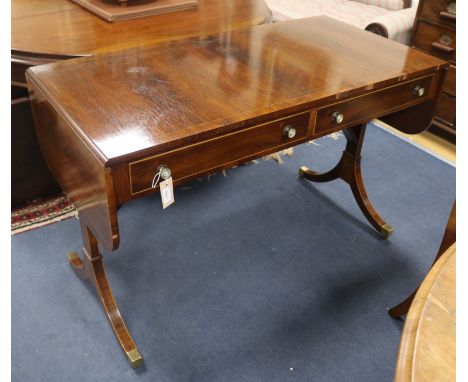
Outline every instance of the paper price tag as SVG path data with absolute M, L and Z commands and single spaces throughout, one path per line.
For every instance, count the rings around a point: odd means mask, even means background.
M 173 184 L 172 177 L 169 177 L 169 178 L 161 182 L 159 186 L 160 186 L 160 190 L 163 209 L 164 209 L 171 205 L 174 201 Z

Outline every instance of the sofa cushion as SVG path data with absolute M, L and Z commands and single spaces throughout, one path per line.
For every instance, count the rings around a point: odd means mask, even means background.
M 353 0 L 351 1 L 355 1 L 368 5 L 372 5 L 387 9 L 393 11 L 400 10 L 404 8 L 404 1 L 402 0 Z
M 365 5 L 361 3 L 353 1 L 345 1 L 340 8 L 327 5 L 322 8 L 323 14 L 335 19 L 357 27 L 364 30 L 368 24 L 373 20 L 378 17 L 386 15 L 391 12 L 385 8 L 369 5 Z
M 370 5 L 366 5 L 356 1 L 342 0 L 297 0 L 293 1 L 289 0 L 267 0 L 268 5 L 272 11 L 274 19 L 278 21 L 324 15 L 355 26 L 359 28 L 364 29 L 373 20 L 377 17 L 388 14 L 390 11 L 384 8 Z
M 412 27 L 414 21 L 417 8 L 409 8 L 394 12 L 390 12 L 387 14 L 376 18 L 366 27 L 372 29 L 373 25 L 377 24 L 386 31 L 388 38 L 400 42 L 404 44 L 408 44 L 410 40 Z
M 315 16 L 320 16 L 324 14 L 322 8 L 327 5 L 338 8 L 342 6 L 343 4 L 348 2 L 348 0 L 293 0 L 295 1 L 287 0 L 266 0 L 266 2 L 273 14 L 274 21 L 280 21 Z

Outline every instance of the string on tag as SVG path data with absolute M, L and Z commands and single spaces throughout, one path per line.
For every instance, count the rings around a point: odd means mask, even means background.
M 152 188 L 156 188 L 157 185 L 160 179 L 163 168 L 161 167 L 158 172 L 154 175 L 151 186 Z

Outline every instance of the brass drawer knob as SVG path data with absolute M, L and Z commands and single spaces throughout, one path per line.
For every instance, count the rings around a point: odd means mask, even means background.
M 447 7 L 447 11 L 452 14 L 456 15 L 456 2 L 454 1 L 449 3 L 448 3 Z
M 284 128 L 283 132 L 284 136 L 285 136 L 290 139 L 294 138 L 295 137 L 297 132 L 296 129 L 289 125 L 288 125 Z
M 423 96 L 425 92 L 425 88 L 418 85 L 414 87 L 413 92 L 413 93 L 419 97 L 422 97 Z
M 343 122 L 344 118 L 343 114 L 340 114 L 342 113 L 335 111 L 332 115 L 332 119 L 335 123 L 339 124 Z
M 172 175 L 170 168 L 164 165 L 158 167 L 158 171 L 160 171 L 160 178 L 163 180 L 165 180 L 171 177 L 171 173 Z

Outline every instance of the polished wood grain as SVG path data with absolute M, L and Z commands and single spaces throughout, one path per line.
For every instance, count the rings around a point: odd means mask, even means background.
M 105 166 L 110 166 L 152 155 L 245 127 L 247 120 L 260 123 L 285 115 L 331 104 L 407 81 L 427 77 L 448 65 L 439 59 L 325 17 L 319 17 L 302 22 L 283 22 L 280 28 L 272 24 L 223 35 L 177 41 L 159 48 L 143 48 L 107 55 L 102 55 L 37 67 L 29 73 L 31 81 L 47 92 L 48 99 L 59 109 L 66 110 L 66 118 L 78 134 L 88 140 L 90 148 Z M 368 115 L 368 119 L 391 113 L 434 97 L 434 92 L 428 91 L 428 98 L 413 100 L 409 89 L 408 103 Z
M 106 249 L 117 249 L 120 240 L 117 216 L 117 209 L 126 202 L 159 191 L 150 184 L 160 165 L 169 166 L 176 185 L 214 171 L 236 165 L 344 128 L 349 142 L 340 166 L 340 178 L 348 182 L 364 214 L 383 237 L 389 237 L 390 230 L 369 201 L 360 173 L 360 153 L 366 127 L 348 125 L 381 116 L 399 116 L 396 128 L 417 134 L 428 126 L 449 65 L 442 60 L 326 17 L 317 17 L 261 26 L 204 37 L 198 37 L 153 47 L 145 47 L 33 67 L 26 72 L 40 144 L 49 167 L 77 209 L 87 240 L 91 237 Z M 345 121 L 337 126 L 328 122 L 329 111 L 349 103 L 354 107 L 343 107 Z M 122 348 L 127 353 L 129 332 L 114 331 Z M 73 256 L 71 264 L 81 269 L 81 261 Z M 415 96 L 414 89 L 425 89 L 421 96 Z M 111 325 L 122 326 L 119 319 Z
M 30 93 L 36 125 L 38 139 L 42 152 L 50 170 L 79 213 L 80 221 L 87 225 L 97 238 L 100 244 L 109 250 L 116 249 L 119 243 L 119 232 L 117 220 L 117 210 L 113 182 L 110 169 L 102 167 L 96 157 L 83 138 L 74 133 L 68 126 L 62 117 L 46 99 L 42 92 L 31 87 Z
M 400 344 L 395 377 L 395 382 L 452 382 L 456 380 L 456 243 L 447 249 L 427 275 L 417 293 L 409 311 L 405 324 Z
M 199 0 L 196 9 L 182 11 L 171 14 L 165 14 L 111 24 L 68 0 L 12 0 L 11 27 L 11 74 L 12 86 L 27 88 L 25 76 L 25 72 L 29 67 L 78 57 L 116 51 L 134 47 L 151 46 L 187 37 L 220 33 L 226 31 L 269 22 L 271 14 L 263 0 Z M 31 113 L 29 106 L 26 102 L 20 106 L 12 107 L 12 149 L 16 154 L 12 169 L 12 202 L 14 206 L 23 204 L 34 198 L 51 196 L 60 192 L 60 188 L 50 175 L 39 151 L 35 134 L 30 134 L 34 129 L 33 123 L 26 123 Z
M 195 9 L 110 24 L 76 4 L 68 0 L 12 0 L 11 8 L 12 26 L 12 39 L 11 44 L 13 57 L 30 56 L 35 57 L 37 53 L 48 54 L 58 58 L 66 58 L 112 52 L 131 48 L 158 44 L 179 39 L 197 36 L 205 36 L 264 23 L 270 21 L 271 13 L 263 0 L 198 0 L 198 7 Z
M 396 108 L 404 104 L 408 106 L 418 103 L 422 100 L 426 100 L 430 95 L 430 91 L 433 80 L 432 74 L 429 76 L 374 92 L 330 105 L 319 109 L 317 113 L 317 117 L 315 133 L 325 132 L 329 133 L 338 127 L 340 128 L 355 125 L 373 118 L 382 115 L 382 111 L 386 111 L 388 115 Z M 338 123 L 332 119 L 332 114 L 336 112 L 343 114 L 344 118 L 343 122 Z M 417 88 L 423 90 L 422 95 L 416 92 Z
M 174 0 L 140 1 L 136 2 L 134 1 L 128 6 L 120 6 L 128 2 L 114 3 L 110 3 L 106 0 L 71 0 L 109 22 L 118 22 L 145 17 L 197 8 L 198 0 Z
M 454 203 L 449 217 L 447 223 L 441 243 L 438 251 L 433 262 L 432 266 L 434 266 L 442 255 L 447 251 L 450 246 L 456 242 L 456 203 Z M 413 301 L 418 289 L 417 289 L 412 293 L 404 300 L 394 307 L 389 309 L 388 312 L 392 318 L 400 319 L 403 315 L 407 314 Z
M 130 195 L 119 193 L 119 201 L 127 197 L 133 197 L 137 194 L 147 191 L 151 191 L 152 176 L 157 172 L 157 168 L 163 164 L 172 170 L 174 183 L 177 184 L 190 179 L 196 174 L 209 171 L 217 171 L 234 166 L 249 159 L 273 153 L 292 145 L 302 143 L 307 140 L 310 117 L 310 112 L 307 112 L 273 121 L 265 124 L 256 125 L 231 134 L 225 134 L 221 137 L 170 151 L 166 153 L 150 157 L 134 162 L 129 163 L 128 167 L 129 175 Z M 287 136 L 285 129 L 295 128 L 295 136 L 291 138 Z M 212 167 L 214 162 L 217 167 Z

